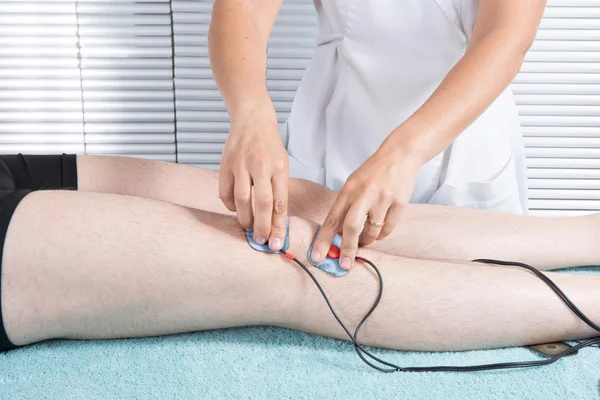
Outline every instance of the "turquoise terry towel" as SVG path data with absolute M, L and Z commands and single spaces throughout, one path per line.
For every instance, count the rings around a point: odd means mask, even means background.
M 267 399 L 519 399 L 569 400 L 574 399 L 600 399 L 600 348 L 587 348 L 552 365 L 530 369 L 467 373 L 381 373 L 370 369 L 357 357 L 350 343 L 281 328 L 269 327 L 248 327 L 145 339 L 83 342 L 71 341 L 52 341 L 0 354 L 0 400 L 78 399 Z M 435 353 L 395 351 L 372 349 L 376 355 L 403 366 L 461 365 L 541 359 L 525 347 L 493 350 Z

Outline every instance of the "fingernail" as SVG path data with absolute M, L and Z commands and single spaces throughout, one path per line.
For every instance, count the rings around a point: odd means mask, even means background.
M 260 245 L 264 245 L 266 243 L 266 239 L 263 237 L 257 237 L 256 239 L 255 237 L 255 242 Z
M 340 264 L 341 267 L 346 270 L 349 270 L 351 266 L 351 262 L 350 258 L 346 257 L 343 257 Z
M 321 254 L 319 252 L 315 251 L 312 254 L 312 258 L 313 262 L 317 263 L 321 261 L 320 258 L 321 258 Z
M 275 238 L 271 240 L 271 248 L 274 250 L 280 250 L 282 246 L 282 242 L 280 238 Z

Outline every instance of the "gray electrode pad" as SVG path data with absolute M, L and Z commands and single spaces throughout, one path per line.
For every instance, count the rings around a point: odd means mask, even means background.
M 319 226 L 308 252 L 308 260 L 310 264 L 316 267 L 337 277 L 345 276 L 349 272 L 343 269 L 339 264 L 339 258 L 334 258 L 326 257 L 322 262 L 318 263 L 314 263 L 312 260 L 312 256 L 313 248 L 321 227 Z M 331 245 L 341 249 L 342 240 L 342 236 L 336 234 Z
M 348 271 L 345 270 L 340 267 L 338 258 L 334 258 L 326 257 L 321 263 L 314 263 L 311 258 L 314 245 L 316 238 L 317 237 L 321 227 L 319 227 L 312 242 L 308 252 L 308 259 L 311 265 L 324 271 L 332 275 L 339 277 L 346 275 Z M 263 245 L 258 244 L 254 241 L 252 232 L 246 232 L 246 237 L 249 245 L 256 251 L 274 254 L 276 253 L 280 253 L 280 251 L 274 251 L 269 248 L 268 242 Z M 286 252 L 289 247 L 289 216 L 286 222 L 286 234 L 282 250 Z M 342 237 L 338 233 L 333 240 L 332 245 L 337 247 L 338 249 L 341 248 Z
M 253 238 L 253 232 L 246 232 L 246 237 L 249 245 L 254 249 L 261 252 L 272 253 L 272 254 L 276 253 L 280 253 L 280 251 L 274 251 L 269 248 L 268 242 L 263 245 L 260 245 L 255 242 Z M 286 251 L 289 247 L 289 216 L 286 221 L 286 233 L 282 249 L 280 250 Z

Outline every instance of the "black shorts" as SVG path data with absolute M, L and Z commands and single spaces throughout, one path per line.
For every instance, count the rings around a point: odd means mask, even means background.
M 0 280 L 2 276 L 2 257 L 7 231 L 12 217 L 21 200 L 29 193 L 37 190 L 68 189 L 77 190 L 77 176 L 76 155 L 19 155 L 0 155 Z M 1 281 L 0 283 L 0 351 L 8 350 L 15 347 L 7 337 L 2 317 L 2 304 Z

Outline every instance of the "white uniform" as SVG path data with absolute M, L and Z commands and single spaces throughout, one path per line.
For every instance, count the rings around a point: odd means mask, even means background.
M 465 53 L 477 13 L 478 0 L 315 0 L 319 27 L 317 48 L 296 95 L 290 116 L 281 132 L 289 154 L 291 175 L 315 181 L 338 191 L 352 172 L 363 164 L 393 130 L 424 104 L 451 69 Z M 525 152 L 516 107 L 511 90 L 507 88 L 489 108 L 444 151 L 424 165 L 419 172 L 411 202 L 441 204 L 500 210 L 515 213 L 524 213 L 527 209 Z

